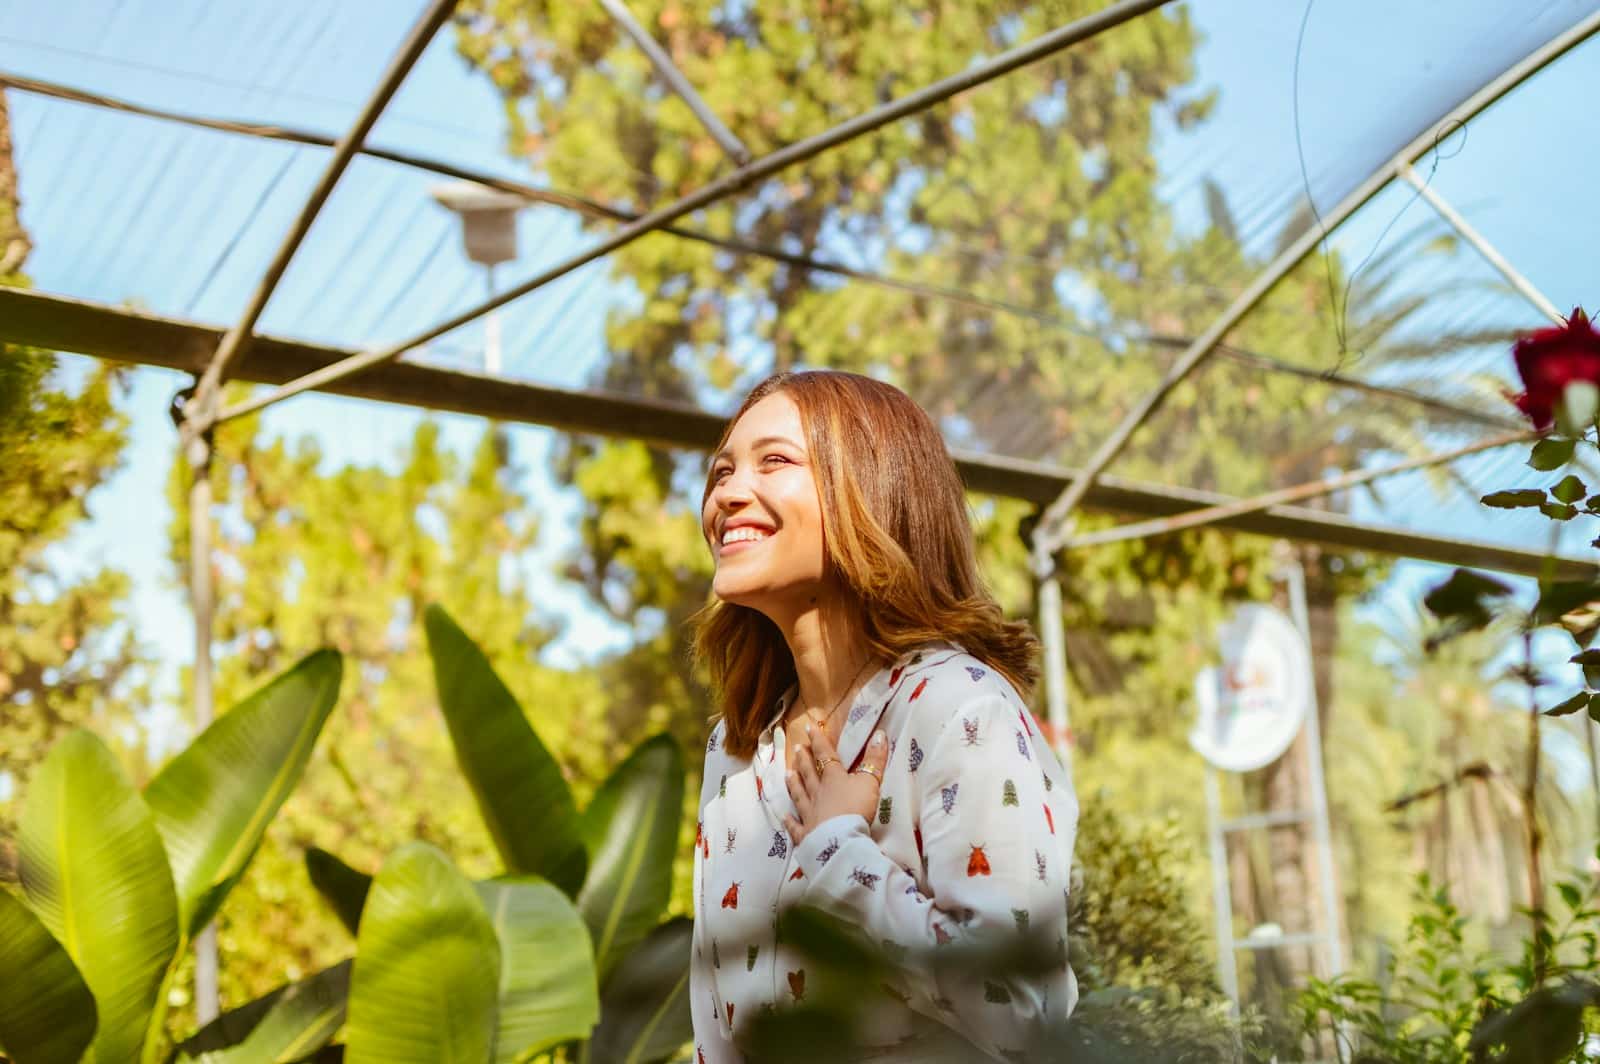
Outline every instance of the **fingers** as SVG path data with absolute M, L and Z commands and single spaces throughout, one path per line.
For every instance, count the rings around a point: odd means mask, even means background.
M 819 775 L 816 769 L 816 761 L 819 756 L 811 747 L 802 745 L 796 748 L 795 755 L 789 766 L 791 772 L 796 774 L 807 795 L 814 796 L 820 784 Z
M 821 727 L 810 727 L 808 731 L 808 736 L 813 746 L 816 762 L 827 762 L 827 766 L 821 776 L 826 779 L 836 772 L 843 774 L 846 770 L 839 760 L 835 746 L 826 734 L 826 729 Z
M 791 799 L 800 818 L 809 818 L 812 808 L 812 798 L 798 772 L 791 770 L 786 774 L 786 783 Z
M 856 774 L 869 776 L 873 779 L 875 786 L 880 786 L 888 757 L 888 746 L 885 734 L 881 729 L 876 731 L 868 745 Z
M 802 842 L 808 833 L 802 823 L 793 816 L 786 815 L 783 819 L 783 825 L 788 832 L 792 842 L 796 845 Z

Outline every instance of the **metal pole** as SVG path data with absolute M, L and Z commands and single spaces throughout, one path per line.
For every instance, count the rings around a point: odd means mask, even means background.
M 190 539 L 189 579 L 194 626 L 193 708 L 196 733 L 203 732 L 210 724 L 214 716 L 212 654 L 214 591 L 212 584 L 211 510 L 213 498 L 210 477 L 212 442 L 210 432 L 188 435 L 184 445 L 191 476 L 189 499 Z M 219 966 L 215 924 L 210 922 L 195 939 L 196 960 L 195 983 L 197 1021 L 202 1025 L 216 1018 L 219 1012 Z
M 599 0 L 602 6 L 650 60 L 658 74 L 683 101 L 728 156 L 741 166 L 752 158 L 749 151 L 740 141 L 715 115 L 676 66 L 665 50 L 634 18 L 620 0 Z
M 224 337 L 200 381 L 190 415 L 197 418 L 198 427 L 210 427 L 219 397 L 220 387 L 241 352 L 273 292 L 325 202 L 373 125 L 417 60 L 454 9 L 457 0 L 434 0 L 415 24 L 349 131 L 341 138 L 322 175 L 249 300 L 244 314 Z
M 1066 653 L 1062 615 L 1062 601 L 1059 576 L 1052 572 L 1038 580 L 1039 617 L 1046 687 L 1047 717 L 1051 740 L 1065 766 L 1071 769 L 1071 749 L 1068 698 L 1065 663 Z
M 1238 969 L 1233 921 L 1232 902 L 1226 842 L 1222 827 L 1219 773 L 1208 761 L 1205 766 L 1205 787 L 1209 845 L 1212 868 L 1212 878 L 1219 974 L 1223 989 L 1233 1004 L 1233 1011 L 1237 1014 L 1239 1005 Z
M 1461 236 L 1523 296 L 1556 324 L 1563 324 L 1565 319 L 1551 301 L 1547 298 L 1524 276 L 1512 266 L 1508 260 L 1437 192 L 1424 181 L 1410 164 L 1399 166 L 1399 175 L 1415 187 L 1422 198 Z
M 1305 749 L 1310 779 L 1313 831 L 1317 847 L 1321 890 L 1325 913 L 1325 928 L 1329 967 L 1326 977 L 1331 979 L 1344 971 L 1338 898 L 1333 873 L 1333 857 L 1320 734 L 1320 716 L 1315 682 L 1313 678 L 1305 726 L 1306 740 Z M 1308 660 L 1312 660 L 1311 635 L 1304 583 L 1304 572 L 1299 560 L 1294 560 L 1285 571 L 1291 615 L 1307 644 Z
M 498 311 L 491 311 L 485 318 L 486 341 L 485 346 L 485 370 L 489 375 L 499 376 L 501 372 L 501 335 Z M 488 297 L 492 300 L 495 292 L 494 273 L 494 264 L 485 265 Z
M 1439 126 L 1465 122 L 1600 29 L 1600 11 L 1595 11 L 1571 28 L 1546 43 L 1442 116 L 1353 189 L 1323 220 L 1322 225 L 1307 230 L 1279 254 L 1175 362 L 1159 383 L 1127 414 L 1094 453 L 1075 480 L 1044 513 L 1037 533 L 1052 551 L 1066 542 L 1065 522 L 1087 493 L 1090 484 L 1122 452 L 1135 432 L 1259 302 L 1326 237 L 1390 182 L 1399 170 L 1435 146 Z
M 695 191 L 624 226 L 588 250 L 579 253 L 477 307 L 462 312 L 394 345 L 363 352 L 220 412 L 218 421 L 242 416 L 299 393 L 324 386 L 383 363 L 474 320 L 489 311 L 524 296 L 687 215 L 745 189 L 756 182 L 903 118 L 1086 40 L 1166 4 L 1172 0 L 1122 0 L 1112 6 L 1063 26 L 991 59 L 756 160 Z
M 1118 542 L 1182 530 L 1289 503 L 1302 501 L 1405 472 L 1451 462 L 1465 456 L 1536 438 L 1539 434 L 1528 429 L 1492 438 L 1446 452 L 1423 456 L 1386 466 L 1349 472 L 1332 477 L 1174 516 L 1115 526 L 1104 530 L 1073 537 L 1066 546 L 1075 548 Z

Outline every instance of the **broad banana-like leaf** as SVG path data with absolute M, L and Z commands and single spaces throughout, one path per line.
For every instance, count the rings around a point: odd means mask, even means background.
M 532 877 L 478 882 L 476 888 L 502 946 L 495 1061 L 499 1064 L 511 1064 L 556 1045 L 588 1037 L 599 1016 L 595 963 L 588 933 L 579 912 L 557 887 Z
M 88 1064 L 124 1064 L 138 1059 L 163 978 L 179 944 L 178 912 L 170 866 L 148 806 L 123 774 L 111 751 L 89 731 L 75 731 L 59 741 L 34 775 L 19 822 L 20 876 L 29 906 L 71 958 L 97 1002 L 98 1027 L 85 1059 Z
M 489 1064 L 493 1058 L 502 953 L 493 927 L 474 889 L 444 854 L 426 843 L 411 843 L 391 854 L 375 879 L 361 920 L 350 990 L 346 1034 L 346 1059 L 353 1064 L 431 1064 L 442 1061 Z
M 335 651 L 317 651 L 222 715 L 148 783 L 145 794 L 171 859 L 184 934 L 192 937 L 211 919 L 225 896 L 245 870 L 273 816 L 299 780 L 319 734 L 337 698 L 342 672 L 341 658 Z
M 200 1064 L 292 1064 L 306 1059 L 329 1042 L 344 1020 L 352 962 L 345 961 L 298 982 L 281 987 L 262 998 L 218 1018 L 180 1046 L 179 1061 Z
M 688 990 L 692 942 L 692 920 L 679 917 L 660 925 L 623 959 L 601 993 L 601 1019 L 590 1042 L 585 1045 L 580 1058 L 586 1064 L 653 1064 L 668 1058 L 693 1036 Z
M 0 889 L 0 987 L 8 988 L 0 991 L 0 1051 L 19 1064 L 76 1064 L 94 1037 L 97 1021 L 95 1000 L 67 952 L 17 896 Z
M 458 761 L 509 874 L 542 876 L 574 896 L 583 881 L 586 859 L 575 804 L 559 766 L 537 736 L 517 702 L 494 671 L 483 653 L 440 606 L 432 605 L 425 611 L 425 624 L 440 703 Z
M 680 746 L 668 735 L 659 735 L 641 744 L 604 783 L 580 820 L 589 855 L 589 870 L 577 902 L 593 937 L 596 962 L 602 984 L 617 961 L 659 924 L 669 901 L 683 805 L 684 769 Z
M 309 878 L 317 890 L 333 908 L 340 920 L 353 936 L 357 934 L 360 917 L 372 880 L 371 876 L 348 865 L 335 855 L 316 847 L 307 849 L 304 857 Z

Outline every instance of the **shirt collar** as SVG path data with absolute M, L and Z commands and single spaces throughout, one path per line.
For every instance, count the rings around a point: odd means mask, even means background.
M 837 744 L 839 758 L 848 769 L 853 767 L 883 712 L 907 676 L 932 663 L 936 656 L 942 661 L 942 652 L 960 650 L 949 642 L 935 641 L 906 652 L 897 659 L 881 667 L 866 681 L 855 695 L 846 714 L 846 723 Z M 762 735 L 762 741 L 770 740 L 774 729 L 779 725 L 797 693 L 797 683 L 791 683 L 779 699 Z

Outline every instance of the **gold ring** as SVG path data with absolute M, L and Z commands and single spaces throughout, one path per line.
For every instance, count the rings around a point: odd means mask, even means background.
M 878 782 L 882 782 L 881 770 L 879 770 L 870 765 L 863 764 L 857 771 L 867 773 L 873 776 Z
M 831 755 L 815 760 L 815 766 L 816 770 L 819 775 L 823 773 L 828 765 L 840 763 L 838 758 Z

